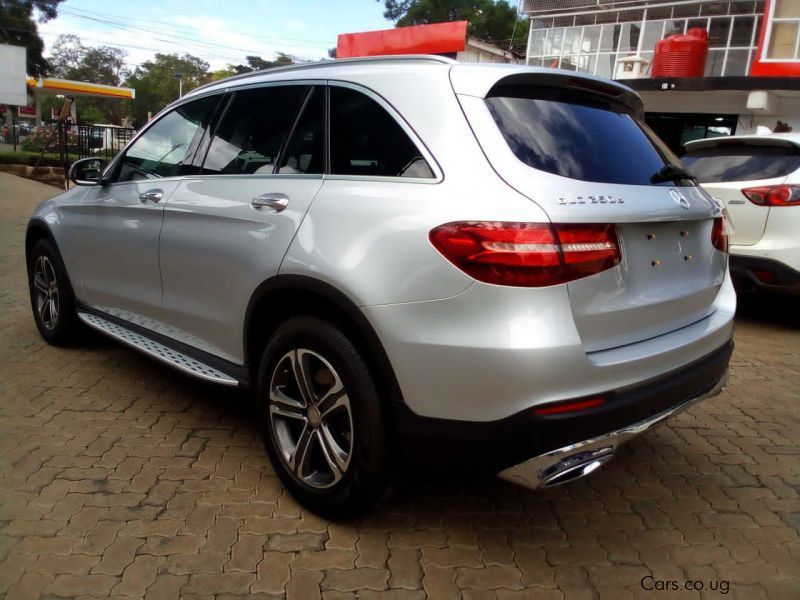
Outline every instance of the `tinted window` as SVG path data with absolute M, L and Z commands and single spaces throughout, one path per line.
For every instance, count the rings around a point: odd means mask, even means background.
M 643 122 L 624 106 L 564 90 L 536 88 L 528 86 L 505 86 L 495 91 L 486 101 L 491 114 L 510 148 L 519 159 L 530 167 L 570 178 L 595 182 L 650 185 L 650 177 L 669 162 L 681 164 Z M 666 185 L 676 185 L 676 181 Z
M 191 162 L 198 145 L 209 124 L 220 96 L 212 96 L 184 104 L 158 120 L 128 148 L 121 162 L 118 181 L 124 181 L 191 174 L 197 171 Z
M 324 88 L 314 88 L 306 101 L 305 106 L 290 139 L 282 159 L 279 173 L 293 173 L 316 174 L 324 173 L 325 168 L 324 155 L 324 121 L 325 109 Z
M 340 87 L 330 87 L 331 116 L 331 172 L 335 174 L 410 177 L 433 177 L 433 173 L 417 148 L 394 118 L 376 102 L 360 92 Z
M 215 133 L 203 166 L 203 174 L 232 174 L 273 173 L 281 150 L 289 134 L 309 88 L 305 86 L 262 87 L 261 88 L 236 92 Z
M 783 177 L 800 168 L 800 149 L 794 147 L 735 144 L 726 143 L 719 146 L 691 151 L 682 158 L 687 168 L 700 182 L 707 183 L 730 181 L 747 181 Z

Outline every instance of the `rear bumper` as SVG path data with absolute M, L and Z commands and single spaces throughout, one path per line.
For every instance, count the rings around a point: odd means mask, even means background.
M 661 424 L 668 419 L 704 399 L 716 396 L 724 390 L 727 383 L 727 372 L 711 390 L 655 415 L 626 427 L 550 451 L 502 471 L 500 477 L 532 489 L 543 487 L 551 487 L 569 482 L 589 474 L 611 459 L 621 445 Z
M 731 254 L 730 259 L 730 267 L 731 277 L 738 290 L 745 291 L 772 291 L 786 293 L 800 294 L 800 272 L 780 261 L 762 257 L 737 255 Z
M 534 467 L 559 461 L 575 446 L 604 448 L 610 444 L 601 440 L 614 439 L 613 447 L 662 421 L 693 402 L 718 392 L 725 377 L 734 342 L 729 339 L 725 344 L 702 358 L 680 368 L 638 384 L 605 392 L 606 402 L 601 406 L 576 413 L 542 416 L 528 409 L 498 421 L 471 422 L 421 417 L 412 413 L 404 404 L 397 404 L 396 421 L 405 454 L 415 462 L 445 466 L 460 464 L 471 467 L 498 470 L 535 458 Z

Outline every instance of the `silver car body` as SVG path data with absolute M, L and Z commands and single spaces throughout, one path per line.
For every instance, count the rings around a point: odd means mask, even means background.
M 248 305 L 260 286 L 276 277 L 303 276 L 337 288 L 362 312 L 383 345 L 408 408 L 419 416 L 476 422 L 496 421 L 543 403 L 623 388 L 674 371 L 724 346 L 732 336 L 735 297 L 727 271 L 727 256 L 709 246 L 711 219 L 719 215 L 719 207 L 700 187 L 636 186 L 585 182 L 531 169 L 514 156 L 493 121 L 483 99 L 494 84 L 510 74 L 525 73 L 557 86 L 572 77 L 595 80 L 575 73 L 505 65 L 469 65 L 432 57 L 397 57 L 393 59 L 343 61 L 270 71 L 215 83 L 188 94 L 178 103 L 236 88 L 299 82 L 354 87 L 374 98 L 398 120 L 433 168 L 433 179 L 322 175 L 198 175 L 73 189 L 41 205 L 33 217 L 47 223 L 61 252 L 79 302 L 237 365 L 246 364 L 245 318 Z M 506 287 L 477 282 L 443 258 L 427 238 L 433 228 L 452 221 L 617 223 L 623 249 L 621 265 L 598 274 L 562 285 L 537 288 Z M 250 199 L 265 194 L 283 194 L 290 202 L 282 213 L 253 210 Z M 163 195 L 159 202 L 141 202 L 138 195 L 156 189 Z M 638 101 L 634 93 L 620 86 L 630 103 Z M 682 243 L 669 242 L 681 230 Z

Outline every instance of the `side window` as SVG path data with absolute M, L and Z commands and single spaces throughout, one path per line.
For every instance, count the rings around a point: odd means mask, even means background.
M 314 87 L 306 101 L 304 108 L 290 139 L 282 159 L 278 173 L 323 174 L 325 169 L 324 156 L 324 119 L 325 111 L 324 88 L 320 87 Z
M 122 159 L 117 181 L 127 181 L 184 175 L 195 171 L 191 164 L 194 153 L 212 117 L 220 96 L 211 96 L 184 104 L 162 117 L 128 148 Z
M 305 86 L 282 86 L 261 88 L 236 92 L 215 133 L 204 162 L 202 174 L 234 174 L 273 173 L 281 150 L 289 134 L 309 88 Z
M 433 178 L 433 173 L 415 145 L 398 123 L 384 108 L 363 93 L 347 88 L 332 86 L 330 90 L 330 122 L 331 174 Z

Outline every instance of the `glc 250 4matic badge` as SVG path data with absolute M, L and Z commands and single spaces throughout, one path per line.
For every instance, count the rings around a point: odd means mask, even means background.
M 558 197 L 558 205 L 574 205 L 597 204 L 623 204 L 624 200 L 620 197 L 608 195 L 601 195 L 595 196 L 592 195 L 588 196 L 579 196 L 572 198 Z
M 688 200 L 679 192 L 674 188 L 669 189 L 669 193 L 675 203 L 679 206 L 685 210 L 690 210 L 690 204 Z

